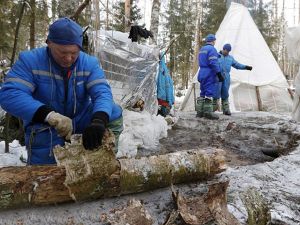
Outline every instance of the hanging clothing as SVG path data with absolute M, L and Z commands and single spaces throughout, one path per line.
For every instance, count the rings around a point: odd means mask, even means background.
M 159 71 L 157 79 L 157 93 L 158 103 L 161 107 L 162 111 L 167 115 L 172 107 L 174 103 L 174 92 L 173 94 L 174 89 L 173 85 L 173 81 L 169 73 L 165 60 L 165 56 L 163 56 L 160 61 L 159 66 Z M 163 108 L 167 108 L 169 110 L 167 110 Z

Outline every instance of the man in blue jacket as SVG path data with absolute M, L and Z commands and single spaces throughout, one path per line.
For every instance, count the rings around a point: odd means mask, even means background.
M 2 108 L 13 115 L 22 119 L 24 123 L 25 135 L 25 141 L 28 152 L 28 165 L 47 164 L 54 164 L 56 163 L 52 150 L 54 146 L 59 145 L 63 146 L 66 140 L 70 139 L 71 134 L 78 133 L 82 134 L 83 146 L 89 150 L 95 149 L 101 145 L 104 133 L 107 128 L 111 128 L 114 133 L 118 136 L 122 130 L 122 109 L 114 103 L 111 90 L 97 59 L 81 51 L 83 35 L 82 28 L 75 22 L 68 18 L 61 18 L 49 26 L 49 33 L 46 42 L 48 47 L 37 48 L 30 51 L 25 51 L 20 53 L 19 58 L 7 75 L 4 83 L 0 91 L 0 104 Z
M 198 80 L 200 83 L 200 96 L 197 100 L 196 109 L 197 113 L 196 117 L 204 117 L 210 119 L 219 119 L 218 115 L 213 112 L 213 98 L 215 95 L 216 90 L 216 86 L 218 82 L 223 81 L 223 79 L 219 65 L 218 60 L 219 55 L 217 51 L 214 47 L 216 38 L 214 34 L 210 34 L 205 39 L 206 43 L 200 50 L 198 57 L 198 60 L 200 69 L 198 75 Z
M 213 102 L 214 107 L 214 111 L 217 110 L 217 105 L 218 99 L 222 98 L 221 99 L 222 103 L 222 108 L 223 114 L 227 115 L 231 115 L 228 98 L 229 98 L 230 77 L 231 66 L 232 67 L 236 68 L 234 69 L 243 70 L 252 70 L 252 67 L 250 66 L 245 65 L 241 64 L 235 60 L 233 56 L 229 55 L 229 53 L 231 50 L 231 45 L 229 44 L 225 44 L 222 51 L 220 51 L 219 60 L 221 71 L 225 79 L 217 85 L 218 87 Z

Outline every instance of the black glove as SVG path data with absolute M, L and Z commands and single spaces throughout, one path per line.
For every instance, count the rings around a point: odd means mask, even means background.
M 252 66 L 246 66 L 245 68 L 246 70 L 250 70 L 251 71 L 252 70 Z
M 218 76 L 219 82 L 223 82 L 224 80 L 224 78 L 222 74 L 220 73 L 222 72 L 218 72 L 216 75 Z
M 108 121 L 108 117 L 106 113 L 102 112 L 96 112 L 94 116 L 90 125 L 84 129 L 82 136 L 82 139 L 84 148 L 88 150 L 92 150 L 102 145 L 102 139 L 104 135 L 106 129 L 106 125 Z

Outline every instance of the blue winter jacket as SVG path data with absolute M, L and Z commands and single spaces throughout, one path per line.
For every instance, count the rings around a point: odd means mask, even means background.
M 241 64 L 235 60 L 233 56 L 229 55 L 225 56 L 223 54 L 219 54 L 219 59 L 218 59 L 220 66 L 222 74 L 225 75 L 225 79 L 229 76 L 230 76 L 231 67 L 233 67 L 240 70 L 244 70 L 246 69 L 246 65 Z
M 173 81 L 169 73 L 169 71 L 165 62 L 165 56 L 163 56 L 161 60 L 160 59 L 158 78 L 157 79 L 157 98 L 168 102 L 170 107 L 171 106 L 174 104 L 173 84 Z
M 216 49 L 212 45 L 208 44 L 207 44 L 200 49 L 198 57 L 198 61 L 200 68 L 198 75 L 198 80 L 200 83 L 200 96 L 205 97 L 203 96 L 212 97 L 215 95 L 216 89 L 216 85 L 219 81 L 216 75 L 216 73 L 220 72 L 220 69 L 218 61 L 219 55 Z
M 219 60 L 218 60 L 220 65 L 221 71 L 225 79 L 223 80 L 225 81 L 216 84 L 216 91 L 214 96 L 213 97 L 217 99 L 220 98 L 224 99 L 222 100 L 227 100 L 229 96 L 230 80 L 230 75 L 231 67 L 233 67 L 237 69 L 244 70 L 246 69 L 246 65 L 241 64 L 236 61 L 231 55 L 224 56 L 224 55 L 220 53 L 219 56 Z
M 4 83 L 0 91 L 0 104 L 2 108 L 13 115 L 22 119 L 24 123 L 25 133 L 25 141 L 29 156 L 29 164 L 51 164 L 56 162 L 51 151 L 56 144 L 64 145 L 64 140 L 58 136 L 56 130 L 45 123 L 33 123 L 32 119 L 37 109 L 44 105 L 48 106 L 55 111 L 72 119 L 73 125 L 73 133 L 82 133 L 83 129 L 89 124 L 93 113 L 100 111 L 107 113 L 110 121 L 117 119 L 122 115 L 122 109 L 114 103 L 110 87 L 96 58 L 80 52 L 79 56 L 73 67 L 72 73 L 68 81 L 68 88 L 67 99 L 64 91 L 65 85 L 61 72 L 62 69 L 56 64 L 50 55 L 48 47 L 34 49 L 31 51 L 25 51 L 20 53 L 19 58 L 7 75 Z

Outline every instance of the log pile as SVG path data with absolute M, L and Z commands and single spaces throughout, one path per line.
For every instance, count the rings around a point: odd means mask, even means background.
M 168 186 L 172 184 L 183 183 L 202 180 L 206 180 L 225 169 L 223 150 L 217 149 L 211 149 L 203 150 L 197 149 L 156 156 L 144 157 L 137 159 L 116 159 L 113 149 L 114 147 L 114 138 L 112 133 L 107 133 L 104 142 L 100 149 L 93 151 L 87 151 L 83 148 L 79 138 L 75 136 L 72 140 L 71 144 L 67 144 L 63 147 L 58 146 L 53 150 L 57 161 L 57 166 L 38 166 L 16 167 L 8 167 L 0 169 L 0 209 L 3 209 L 36 205 L 54 204 L 72 201 L 77 201 L 122 195 L 132 193 L 142 192 Z

